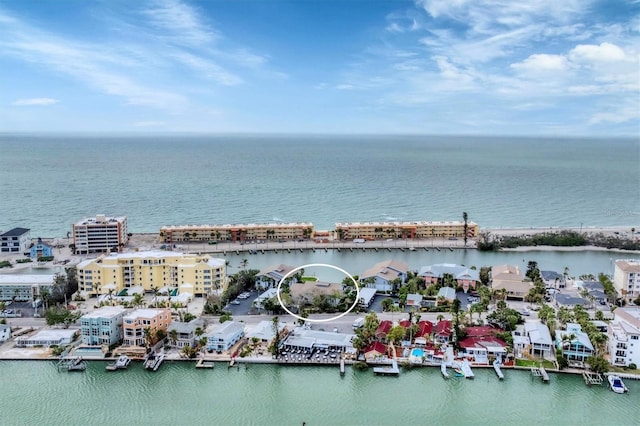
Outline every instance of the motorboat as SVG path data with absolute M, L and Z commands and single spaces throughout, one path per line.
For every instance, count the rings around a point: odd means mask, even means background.
M 607 377 L 611 390 L 617 393 L 624 393 L 628 391 L 628 389 L 620 377 L 616 375 L 608 375 Z

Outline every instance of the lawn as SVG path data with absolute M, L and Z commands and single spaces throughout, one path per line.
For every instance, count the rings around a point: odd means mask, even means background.
M 520 359 L 516 359 L 515 361 L 515 365 L 521 367 L 539 367 L 541 362 L 542 362 L 542 366 L 545 368 L 551 369 L 555 369 L 556 368 L 554 363 L 550 361 L 547 360 L 539 361 Z
M 302 282 L 313 282 L 318 281 L 318 279 L 317 277 L 307 276 L 302 276 L 301 279 Z

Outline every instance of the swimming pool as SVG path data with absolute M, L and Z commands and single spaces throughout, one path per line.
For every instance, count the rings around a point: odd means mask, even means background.
M 411 355 L 412 357 L 421 358 L 424 356 L 424 350 L 420 348 L 414 348 L 411 353 Z

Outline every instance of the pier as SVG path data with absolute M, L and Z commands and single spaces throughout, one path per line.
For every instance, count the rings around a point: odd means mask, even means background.
M 446 379 L 448 379 L 450 377 L 448 371 L 447 373 L 446 364 L 447 363 L 443 362 L 441 364 L 441 370 L 442 376 Z
M 549 382 L 549 378 L 548 374 L 542 365 L 540 368 L 534 367 L 531 368 L 531 370 L 532 376 L 537 377 L 541 377 L 542 381 L 546 383 L 547 382 Z
M 374 367 L 373 372 L 374 370 L 374 374 L 379 375 L 392 375 L 396 376 L 400 373 L 399 369 L 397 365 L 397 361 L 394 359 L 393 361 L 392 359 L 392 363 L 389 367 L 389 365 L 381 367 Z
M 345 373 L 345 363 L 344 358 L 341 358 L 340 361 L 340 375 L 344 375 Z
M 469 361 L 466 359 L 461 363 L 460 367 L 465 377 L 469 379 L 473 379 L 475 377 L 470 365 Z
M 593 385 L 601 385 L 603 382 L 603 377 L 601 374 L 593 372 L 585 371 L 582 374 L 583 378 L 585 382 L 588 386 Z
M 196 368 L 213 369 L 215 364 L 214 363 L 213 361 L 207 361 L 203 358 L 201 358 L 197 361 L 196 366 Z
M 501 364 L 500 360 L 499 359 L 495 359 L 493 363 L 493 367 L 496 374 L 500 380 L 504 380 L 504 375 L 500 368 Z

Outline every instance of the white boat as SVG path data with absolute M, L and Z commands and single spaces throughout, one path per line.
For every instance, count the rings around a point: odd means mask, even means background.
M 81 358 L 83 357 L 73 357 L 75 358 L 70 358 L 67 362 L 67 367 L 68 371 L 84 371 L 86 368 L 86 362 Z
M 144 364 L 144 368 L 154 371 L 157 371 L 164 359 L 164 353 L 159 353 L 157 354 L 151 354 L 147 359 Z
M 628 391 L 628 389 L 625 385 L 620 377 L 616 375 L 608 375 L 607 377 L 611 390 L 617 393 L 624 393 Z
M 106 370 L 110 371 L 114 371 L 120 369 L 126 369 L 130 363 L 131 359 L 125 355 L 121 355 L 115 362 L 110 364 L 106 366 Z

